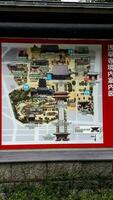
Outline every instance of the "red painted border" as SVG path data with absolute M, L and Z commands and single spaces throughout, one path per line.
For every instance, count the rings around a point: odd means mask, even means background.
M 110 124 L 107 122 L 110 122 L 105 120 L 108 119 L 109 119 L 109 115 L 111 114 L 111 110 L 112 98 L 109 98 L 108 100 L 107 91 L 107 86 L 108 82 L 107 77 L 107 45 L 109 44 L 113 44 L 113 40 L 85 40 L 63 39 L 41 39 L 21 38 L 23 39 L 17 38 L 1 38 L 0 41 L 0 45 L 2 42 L 11 43 L 46 43 L 67 44 L 98 44 L 102 45 L 102 74 L 103 80 L 102 78 L 103 92 L 103 119 L 104 139 L 104 143 L 102 144 L 42 144 L 14 145 L 3 145 L 1 144 L 2 138 L 2 117 L 1 115 L 0 126 L 0 131 L 1 129 L 0 136 L 0 149 L 3 150 L 23 149 L 60 149 L 67 148 L 65 149 L 78 148 L 101 148 L 105 147 L 108 148 L 113 147 L 113 143 L 112 128 L 112 122 L 110 129 L 111 127 L 110 134 L 108 128 Z M 2 92 L 0 89 L 0 112 L 2 116 Z M 2 78 L 0 75 L 0 86 L 2 89 Z M 1 64 L 1 44 L 0 46 L 0 66 Z M 1 65 L 0 67 L 0 74 L 1 72 Z M 107 113 L 107 118 L 106 116 Z M 108 108 L 109 106 L 109 110 Z
M 1 55 L 2 57 L 1 46 L 1 42 L 0 45 L 0 75 L 1 73 L 0 80 L 0 89 L 1 87 L 0 92 L 0 115 L 1 113 L 0 120 L 0 147 L 1 149 L 2 141 L 2 68 L 1 63 L 2 65 L 2 60 Z

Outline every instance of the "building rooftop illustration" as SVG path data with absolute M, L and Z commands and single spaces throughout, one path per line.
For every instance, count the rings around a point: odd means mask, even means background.
M 58 65 L 54 65 L 52 69 L 52 73 L 53 79 L 68 79 L 70 77 L 68 69 L 68 66 L 66 65 L 60 64 L 56 64 Z

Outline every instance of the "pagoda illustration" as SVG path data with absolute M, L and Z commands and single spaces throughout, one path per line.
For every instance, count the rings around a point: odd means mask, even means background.
M 37 93 L 40 95 L 52 95 L 54 91 L 50 89 L 47 88 L 46 80 L 42 78 L 40 78 L 39 81 L 39 87 L 37 89 Z

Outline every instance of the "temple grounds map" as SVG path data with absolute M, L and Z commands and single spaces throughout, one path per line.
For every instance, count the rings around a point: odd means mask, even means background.
M 101 45 L 89 45 L 67 44 L 24 43 L 2 43 L 2 117 L 3 115 L 2 124 L 2 144 L 6 145 L 9 144 L 66 144 L 68 143 L 79 144 L 103 143 L 103 130 L 102 107 L 102 70 Z

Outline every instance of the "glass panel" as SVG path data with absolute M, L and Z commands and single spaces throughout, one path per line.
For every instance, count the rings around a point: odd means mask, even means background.
M 58 143 L 62 144 L 69 143 L 79 144 L 92 143 L 103 143 L 102 102 L 102 70 L 101 45 L 73 44 L 58 44 L 54 43 L 50 44 L 40 43 L 2 43 L 2 97 L 3 101 L 2 106 L 2 112 L 3 120 L 2 118 L 3 137 L 2 144 L 54 144 Z

